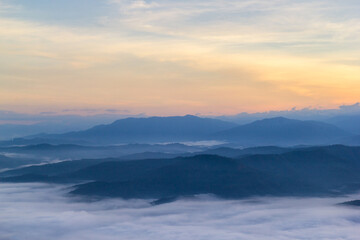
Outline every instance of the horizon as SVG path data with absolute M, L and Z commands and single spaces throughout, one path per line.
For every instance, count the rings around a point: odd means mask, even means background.
M 332 108 L 316 107 L 310 107 L 298 108 L 294 107 L 286 109 L 278 109 L 280 110 L 271 109 L 267 111 L 249 112 L 239 112 L 232 114 L 203 114 L 199 113 L 169 114 L 149 115 L 145 113 L 141 112 L 138 113 L 116 109 L 87 108 L 83 109 L 65 109 L 58 111 L 44 111 L 40 112 L 28 111 L 17 111 L 0 109 L 0 121 L 2 120 L 2 116 L 13 116 L 41 116 L 45 117 L 70 116 L 88 117 L 97 116 L 114 116 L 143 117 L 161 117 L 182 116 L 191 115 L 201 117 L 207 117 L 236 116 L 247 115 L 272 114 L 300 113 L 298 114 L 305 113 L 320 114 L 324 114 L 328 113 L 329 115 L 344 114 L 356 114 L 360 112 L 360 101 L 352 104 L 346 105 L 339 105 Z

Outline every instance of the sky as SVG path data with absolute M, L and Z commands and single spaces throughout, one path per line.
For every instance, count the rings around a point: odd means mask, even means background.
M 335 205 L 359 195 L 339 198 L 262 198 L 242 200 L 223 200 L 207 196 L 199 196 L 194 199 L 181 199 L 175 202 L 156 206 L 151 206 L 146 200 L 134 200 L 106 199 L 99 201 L 85 201 L 67 196 L 68 186 L 59 185 L 35 184 L 8 184 L 0 183 L 0 239 L 5 240 L 76 240 L 80 239 L 95 240 L 115 240 L 119 239 L 136 240 L 156 239 L 163 240 L 171 239 L 178 240 L 190 239 L 197 240 L 236 240 L 240 239 L 255 240 L 259 239 L 270 240 L 274 239 L 285 240 L 316 240 L 320 239 L 335 240 L 357 240 L 360 232 L 359 227 L 360 220 L 359 215 L 360 209 Z
M 297 108 L 327 108 L 360 102 L 360 4 L 358 0 L 245 0 L 239 1 L 205 0 L 194 1 L 156 0 L 152 1 L 132 0 L 52 0 L 0 0 L 0 109 L 28 113 L 61 112 L 65 109 L 115 109 L 129 114 L 170 115 L 196 114 L 211 115 L 235 114 L 241 112 L 256 112 Z

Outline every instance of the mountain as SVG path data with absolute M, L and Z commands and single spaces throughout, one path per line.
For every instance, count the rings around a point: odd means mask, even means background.
M 285 148 L 273 146 L 262 146 L 260 147 L 252 147 L 240 149 L 227 147 L 222 147 L 214 148 L 201 152 L 201 154 L 213 155 L 217 155 L 231 158 L 242 157 L 240 156 L 259 154 L 279 154 L 293 150 L 293 148 Z
M 0 110 L 0 140 L 3 140 L 15 138 L 19 138 L 31 135 L 35 135 L 43 133 L 59 134 L 74 131 L 85 130 L 96 125 L 107 123 L 107 124 L 116 120 L 132 116 L 133 117 L 143 117 L 144 115 L 137 115 L 117 114 L 114 112 L 110 112 L 103 114 L 88 115 L 84 116 L 74 114 L 68 115 L 72 112 L 66 111 L 59 115 L 50 113 L 30 114 L 17 113 L 15 112 Z
M 152 167 L 146 170 L 141 166 L 141 172 L 135 170 L 135 174 L 130 174 L 122 179 L 116 179 L 116 181 L 103 180 L 77 186 L 73 193 L 77 194 L 129 198 L 160 198 L 172 196 L 182 196 L 211 193 L 224 197 L 240 197 L 257 195 L 261 193 L 268 194 L 281 191 L 281 186 L 276 183 L 271 177 L 254 170 L 238 164 L 236 160 L 212 155 L 200 155 L 188 158 L 178 158 L 159 166 L 147 165 Z M 114 176 L 120 176 L 116 172 Z
M 77 185 L 73 193 L 83 195 L 131 198 L 170 198 L 200 194 L 209 193 L 226 198 L 238 198 L 254 196 L 315 196 L 344 194 L 360 190 L 360 177 L 358 173 L 360 169 L 360 148 L 354 148 L 336 145 L 336 146 L 317 147 L 298 149 L 280 154 L 270 154 L 250 155 L 236 159 L 227 158 L 214 155 L 200 155 L 192 157 L 185 157 L 168 160 L 135 161 L 127 163 L 123 162 L 105 163 L 91 166 L 73 173 L 72 176 L 84 180 L 96 180 L 94 182 Z
M 42 162 L 38 159 L 25 158 L 17 157 L 9 157 L 2 155 L 0 155 L 0 170 L 3 169 L 15 168 L 18 167 L 29 164 L 39 163 Z
M 58 145 L 67 144 L 74 145 L 78 145 L 80 144 L 85 145 L 89 145 L 89 142 L 85 141 L 79 141 L 81 140 L 74 141 L 66 139 L 65 139 L 50 137 L 54 135 L 46 134 L 40 134 L 42 135 L 30 136 L 22 138 L 16 138 L 9 140 L 0 141 L 0 147 L 22 146 L 29 145 L 47 144 Z
M 343 138 L 340 141 L 340 143 L 345 145 L 356 146 L 360 146 L 360 135 L 354 135 L 356 136 L 351 136 Z
M 232 128 L 237 125 L 236 124 L 214 119 L 202 118 L 190 115 L 180 117 L 161 117 L 139 118 L 130 118 L 118 120 L 108 125 L 99 125 L 84 131 L 72 132 L 64 134 L 48 135 L 42 136 L 43 138 L 54 139 L 59 139 L 71 141 L 85 141 L 100 144 L 116 143 L 147 142 L 163 142 L 190 141 L 201 140 L 217 132 Z
M 360 189 L 360 147 L 350 147 L 338 145 L 314 147 L 288 149 L 284 153 L 258 154 L 252 154 L 234 158 L 230 158 L 213 155 L 200 155 L 167 159 L 153 159 L 126 161 L 119 159 L 105 159 L 70 161 L 22 168 L 0 173 L 1 181 L 7 182 L 62 182 L 71 183 L 88 182 L 74 186 L 72 193 L 87 196 L 162 199 L 175 199 L 179 197 L 200 194 L 214 194 L 220 197 L 229 198 L 241 198 L 253 196 L 313 196 L 338 195 L 352 193 Z
M 273 118 L 256 121 L 252 123 L 235 127 L 230 129 L 219 132 L 213 135 L 216 139 L 242 143 L 248 145 L 298 145 L 303 144 L 307 145 L 316 144 L 327 144 L 336 143 L 340 139 L 349 136 L 350 134 L 339 128 L 330 124 L 314 121 L 305 121 L 289 119 L 281 117 Z
M 358 135 L 360 135 L 360 115 L 339 115 L 326 120 L 325 119 L 326 122 L 334 125 L 351 133 Z
M 344 130 L 328 123 L 313 121 L 305 121 L 289 119 L 281 117 L 260 120 L 247 124 L 239 126 L 235 124 L 219 120 L 186 115 L 182 117 L 161 117 L 139 118 L 130 118 L 118 120 L 108 125 L 99 125 L 84 131 L 72 132 L 61 134 L 43 134 L 35 138 L 15 139 L 14 140 L 0 143 L 3 146 L 38 144 L 44 143 L 59 144 L 101 145 L 131 143 L 178 142 L 208 140 L 216 140 L 239 144 L 243 146 L 262 146 L 267 145 L 271 146 L 278 145 L 286 146 L 295 145 L 322 145 L 338 143 L 345 143 L 356 144 L 356 141 L 351 139 L 352 135 Z M 148 150 L 153 152 L 156 150 Z
M 168 158 L 178 156 L 187 153 L 191 153 L 203 150 L 205 148 L 197 146 L 189 146 L 177 143 L 173 143 L 171 144 L 128 144 L 109 146 L 85 146 L 69 144 L 51 145 L 53 144 L 39 144 L 23 146 L 0 147 L 0 152 L 11 154 L 18 154 L 32 156 L 33 158 L 44 159 L 73 159 L 96 158 L 107 158 L 111 157 L 113 158 L 140 159 L 158 157 L 165 158 L 168 154 Z
M 238 161 L 244 165 L 262 172 L 265 172 L 273 176 L 300 181 L 304 184 L 311 186 L 321 191 L 351 191 L 360 189 L 360 177 L 357 171 L 360 170 L 360 147 L 348 147 L 340 145 L 332 145 L 334 146 L 314 147 L 299 149 L 281 154 L 255 155 L 243 157 Z
M 0 177 L 14 177 L 26 175 L 30 175 L 54 176 L 65 174 L 93 165 L 108 161 L 115 161 L 119 160 L 110 158 L 108 159 L 85 159 L 81 160 L 63 161 L 62 162 L 46 164 L 30 166 L 6 171 L 0 173 Z

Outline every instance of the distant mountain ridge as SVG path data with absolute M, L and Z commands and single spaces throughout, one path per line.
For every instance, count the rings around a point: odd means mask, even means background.
M 353 135 L 340 128 L 328 123 L 313 121 L 306 121 L 290 119 L 279 117 L 260 120 L 244 125 L 236 125 L 236 124 L 208 118 L 202 118 L 190 115 L 179 117 L 164 117 L 132 118 L 122 119 L 106 125 L 99 125 L 83 131 L 71 132 L 63 134 L 44 134 L 40 136 L 42 138 L 17 139 L 8 142 L 2 143 L 2 145 L 43 143 L 45 142 L 58 144 L 63 143 L 98 145 L 133 143 L 143 143 L 176 142 L 195 141 L 214 140 L 222 142 L 235 143 L 244 146 L 271 146 L 278 145 L 282 146 L 301 145 L 318 145 L 339 144 L 343 143 L 350 144 L 356 140 Z
M 94 141 L 102 143 L 127 142 L 157 142 L 167 141 L 171 142 L 176 141 L 189 141 L 206 139 L 210 135 L 216 132 L 232 128 L 237 125 L 236 124 L 214 119 L 202 118 L 190 115 L 185 115 L 187 116 L 137 118 L 128 118 L 119 120 L 107 125 L 99 125 L 84 131 L 72 132 L 64 134 L 54 135 L 47 135 L 46 138 L 56 138 L 74 140 L 81 140 Z
M 332 124 L 340 128 L 357 135 L 360 135 L 360 114 L 354 114 L 350 115 L 344 115 L 336 116 L 326 120 L 325 122 Z
M 260 120 L 247 124 L 239 126 L 214 134 L 214 138 L 221 140 L 226 140 L 232 142 L 238 142 L 246 144 L 263 145 L 284 145 L 315 144 L 328 144 L 335 143 L 341 139 L 350 135 L 349 133 L 333 125 L 316 121 L 305 121 L 289 119 L 282 117 L 273 118 Z

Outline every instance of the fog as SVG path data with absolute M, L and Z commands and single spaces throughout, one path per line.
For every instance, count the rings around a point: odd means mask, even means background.
M 338 206 L 334 204 L 358 197 L 356 196 L 337 198 L 308 198 L 304 199 L 288 198 L 263 198 L 247 200 L 220 200 L 210 196 L 200 196 L 194 199 L 183 199 L 172 203 L 155 206 L 151 206 L 148 201 L 140 200 L 125 201 L 118 199 L 110 199 L 98 201 L 86 201 L 78 198 L 70 197 L 66 194 L 70 186 L 60 185 L 36 184 L 0 184 L 0 240 L 7 240 L 80 240 L 84 239 L 89 240 L 141 240 L 145 239 L 168 240 L 172 239 L 197 240 L 204 239 L 208 240 L 247 239 L 275 239 L 279 240 L 296 239 L 359 239 L 360 233 L 360 208 Z

